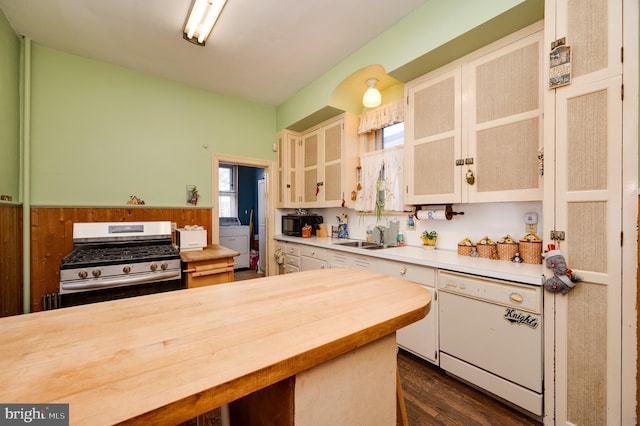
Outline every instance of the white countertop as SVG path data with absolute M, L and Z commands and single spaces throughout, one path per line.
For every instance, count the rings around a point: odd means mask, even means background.
M 342 243 L 356 240 L 338 239 L 327 237 L 320 237 L 302 238 L 277 235 L 276 240 L 303 244 L 378 258 L 432 267 L 447 270 L 534 285 L 542 285 L 544 268 L 542 264 L 535 264 L 515 263 L 506 261 L 458 255 L 456 251 L 433 249 L 417 246 L 392 247 L 384 249 L 370 250 L 339 245 Z

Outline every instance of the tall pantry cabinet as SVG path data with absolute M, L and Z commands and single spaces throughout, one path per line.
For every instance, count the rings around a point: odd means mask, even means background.
M 638 0 L 546 0 L 545 5 L 545 43 L 547 50 L 545 80 L 544 214 L 545 242 L 554 243 L 566 259 L 569 268 L 583 280 L 567 294 L 545 292 L 545 424 L 570 425 L 610 425 L 635 424 L 636 369 L 635 278 L 636 229 L 630 217 L 637 214 L 638 150 Z M 571 84 L 548 89 L 551 44 L 562 37 L 571 49 Z

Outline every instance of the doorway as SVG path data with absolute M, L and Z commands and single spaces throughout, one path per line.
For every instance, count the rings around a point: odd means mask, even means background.
M 274 228 L 273 216 L 275 211 L 274 201 L 270 194 L 275 193 L 275 183 L 272 174 L 275 166 L 273 161 L 253 158 L 233 156 L 217 153 L 212 153 L 212 242 L 220 245 L 220 211 L 226 212 L 228 209 L 224 206 L 220 206 L 220 182 L 219 173 L 220 167 L 231 167 L 238 171 L 238 177 L 235 190 L 238 199 L 236 215 L 244 225 L 249 225 L 251 229 L 250 247 L 257 253 L 257 263 L 252 262 L 249 269 L 258 270 L 266 276 L 275 270 L 275 264 L 271 262 L 269 254 L 274 250 L 272 239 Z M 241 201 L 243 188 L 249 188 L 250 196 Z M 255 202 L 245 199 L 253 199 L 255 194 Z

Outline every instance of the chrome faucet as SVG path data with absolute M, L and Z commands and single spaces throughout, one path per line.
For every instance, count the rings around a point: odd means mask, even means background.
M 384 244 L 385 242 L 384 240 L 385 228 L 381 226 L 376 226 L 375 230 L 376 229 L 378 231 L 379 235 L 379 242 L 380 244 Z

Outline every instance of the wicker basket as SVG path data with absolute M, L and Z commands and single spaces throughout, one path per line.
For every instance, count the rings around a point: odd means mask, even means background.
M 470 256 L 470 255 L 472 252 L 473 247 L 472 246 L 464 245 L 458 245 L 457 247 L 457 251 L 458 255 L 465 256 Z
M 533 264 L 542 264 L 542 258 L 541 256 L 542 252 L 542 242 L 524 242 L 522 240 L 519 244 L 519 250 L 520 256 L 523 260 L 524 263 Z
M 502 243 L 498 242 L 497 245 L 497 250 L 498 256 L 500 260 L 511 261 L 514 256 L 519 252 L 519 243 Z
M 491 255 L 494 249 L 496 249 L 496 244 L 477 244 L 476 247 L 479 257 L 484 258 L 491 258 Z

